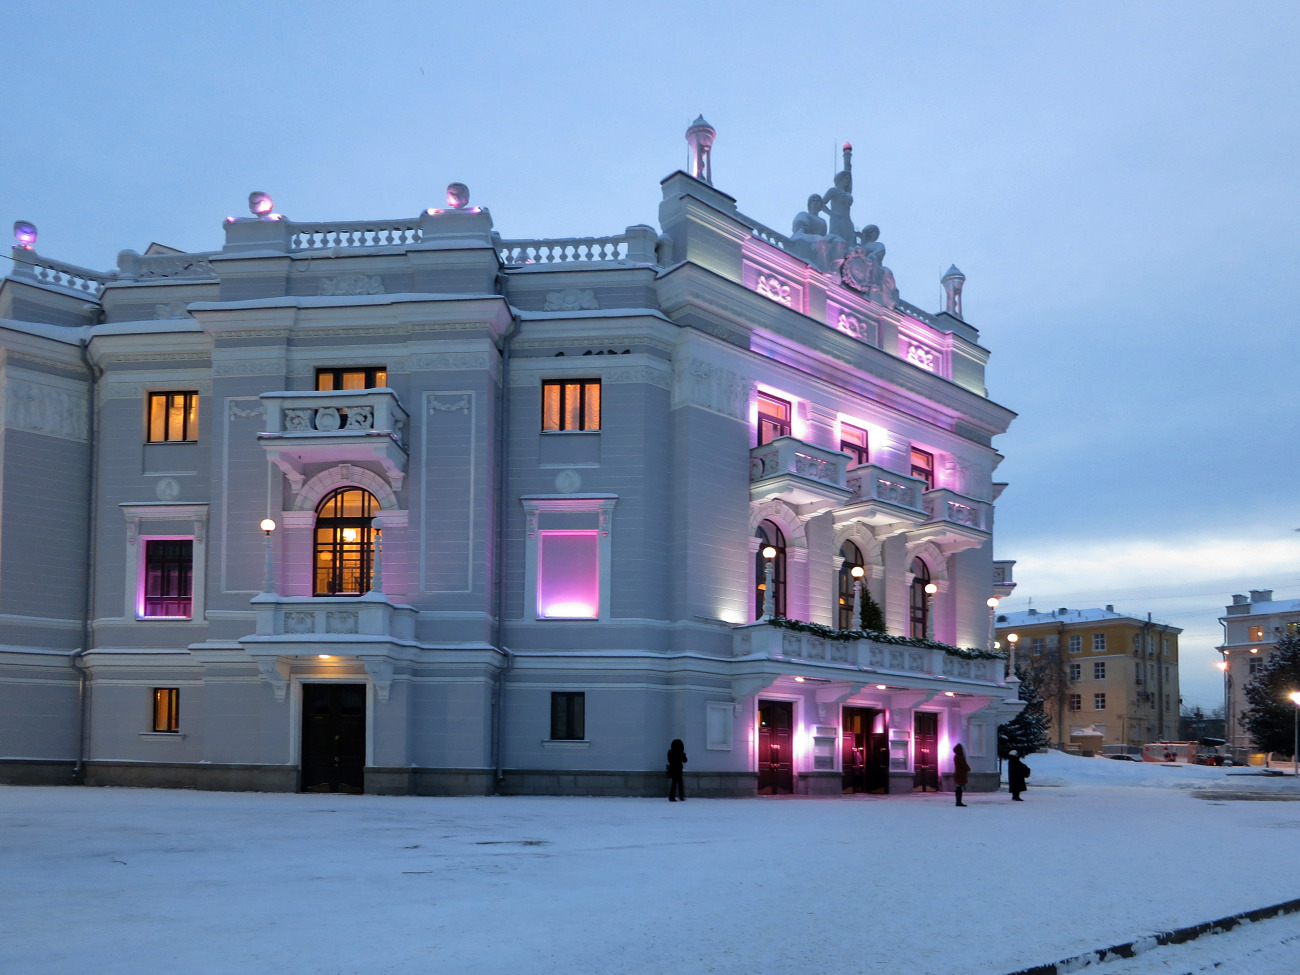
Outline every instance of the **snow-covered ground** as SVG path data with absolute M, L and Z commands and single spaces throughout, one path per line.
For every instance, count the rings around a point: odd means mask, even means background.
M 951 795 L 667 801 L 595 798 L 438 798 L 209 793 L 155 790 L 0 787 L 0 973 L 137 973 L 141 972 L 405 975 L 409 973 L 824 973 L 1006 973 L 1176 927 L 1300 897 L 1300 803 L 1238 800 L 1237 794 L 1300 799 L 1297 780 L 1228 775 L 1231 770 L 1158 766 L 1035 754 L 1027 802 L 1012 804 L 1007 793 L 968 795 L 969 809 L 954 808 Z M 1290 916 L 1100 968 L 1104 972 L 1191 972 L 1232 959 L 1215 973 L 1300 972 L 1300 917 Z

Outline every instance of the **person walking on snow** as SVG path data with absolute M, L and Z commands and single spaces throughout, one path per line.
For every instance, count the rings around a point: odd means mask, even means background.
M 956 797 L 956 806 L 963 807 L 967 804 L 962 802 L 962 794 L 968 783 L 968 779 L 971 768 L 965 754 L 964 746 L 959 743 L 954 746 L 954 768 L 953 779 Z
M 1008 783 L 1013 801 L 1025 801 L 1020 797 L 1022 792 L 1026 790 L 1026 780 L 1030 775 L 1030 769 L 1019 757 L 1017 750 L 1011 750 L 1008 768 Z
M 667 770 L 670 780 L 669 801 L 685 800 L 683 776 L 683 766 L 687 763 L 688 759 L 684 749 L 684 742 L 680 739 L 674 739 L 667 754 Z

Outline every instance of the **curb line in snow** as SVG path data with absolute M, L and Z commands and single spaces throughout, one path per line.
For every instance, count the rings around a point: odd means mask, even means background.
M 1270 906 L 1243 912 L 1216 920 L 1183 927 L 1151 935 L 1128 942 L 1074 956 L 1060 961 L 1018 970 L 1008 975 L 1064 975 L 1082 970 L 1088 967 L 1119 959 L 1130 959 L 1160 946 L 1181 944 L 1195 940 L 1204 935 L 1213 935 L 1229 931 L 1241 924 L 1254 922 L 1300 911 L 1300 897 Z

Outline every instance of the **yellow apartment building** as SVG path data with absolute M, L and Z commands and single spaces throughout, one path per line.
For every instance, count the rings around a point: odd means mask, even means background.
M 1101 753 L 1104 746 L 1135 746 L 1178 737 L 1179 702 L 1178 637 L 1182 629 L 1150 619 L 1117 613 L 1111 604 L 1102 609 L 1040 611 L 1035 609 L 996 616 L 995 635 L 1005 649 L 1014 645 L 1013 657 L 1022 668 L 1032 668 L 1044 676 L 1045 709 L 1051 720 L 1051 739 L 1058 745 Z

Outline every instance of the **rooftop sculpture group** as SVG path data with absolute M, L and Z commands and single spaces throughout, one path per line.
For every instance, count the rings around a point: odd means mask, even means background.
M 898 296 L 892 272 L 883 265 L 886 248 L 879 240 L 879 227 L 868 224 L 856 232 L 852 220 L 852 145 L 846 142 L 843 148 L 844 168 L 834 176 L 834 184 L 824 195 L 814 194 L 809 197 L 806 210 L 795 216 L 791 235 L 792 253 L 825 273 L 838 273 L 846 286 L 890 303 Z M 830 220 L 821 218 L 823 211 Z

